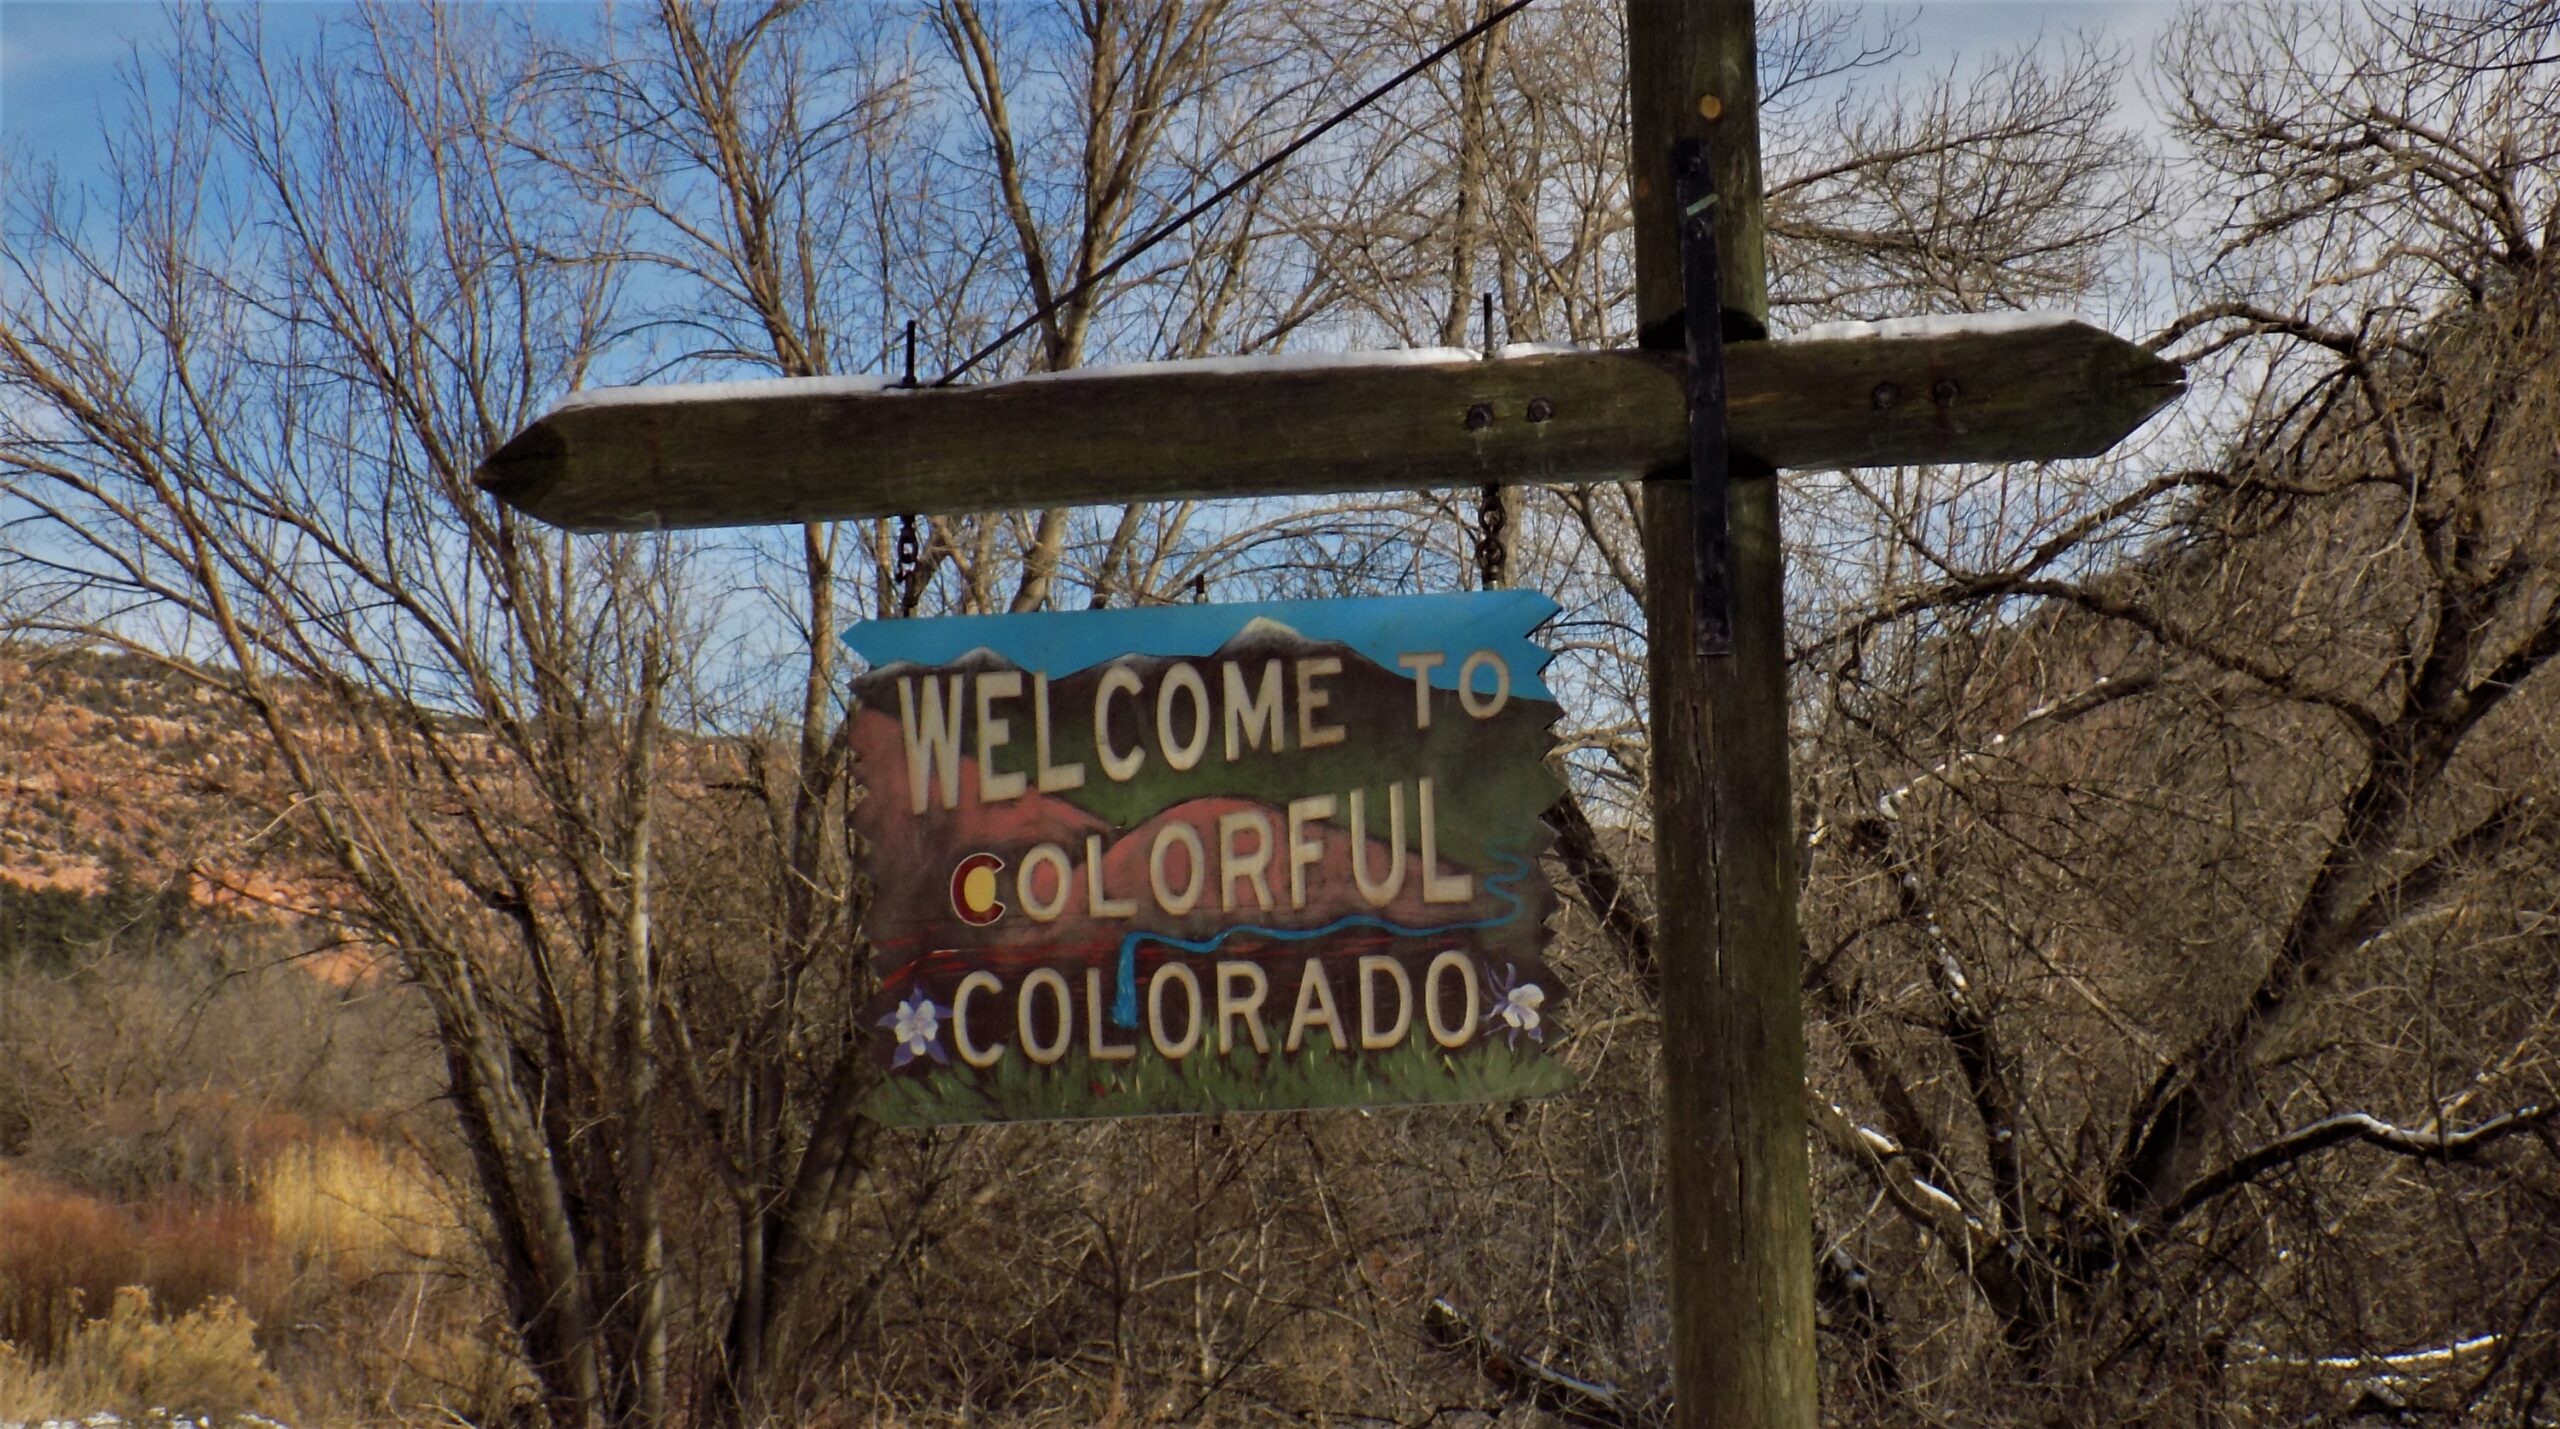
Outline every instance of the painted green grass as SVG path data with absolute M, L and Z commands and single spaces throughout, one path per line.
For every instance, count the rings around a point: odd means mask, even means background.
M 940 1066 L 921 1076 L 893 1074 L 874 1095 L 867 1110 L 883 1124 L 915 1126 L 1295 1108 L 1356 1107 L 1516 1100 L 1568 1091 L 1575 1081 L 1566 1067 L 1531 1043 L 1515 1049 L 1490 1039 L 1450 1053 L 1419 1037 L 1389 1052 L 1363 1055 L 1310 1052 L 1296 1057 L 1260 1056 L 1244 1048 L 1222 1057 L 1201 1053 L 1175 1064 L 1146 1053 L 1128 1062 L 1095 1062 L 1079 1048 L 1049 1068 L 1038 1067 L 1012 1047 L 997 1066 L 982 1073 Z

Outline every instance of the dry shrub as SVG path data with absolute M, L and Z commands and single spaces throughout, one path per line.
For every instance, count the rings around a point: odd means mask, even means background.
M 217 1414 L 286 1401 L 329 1418 L 401 1418 L 425 1411 L 483 1422 L 529 1400 L 530 1382 L 472 1259 L 475 1247 L 419 1156 L 354 1134 L 311 1138 L 283 1125 L 249 1176 L 246 1203 L 164 1190 L 152 1203 L 130 1208 L 18 1170 L 0 1178 L 0 1424 L 57 1410 L 182 1408 Z M 252 1340 L 258 1322 L 277 1327 L 263 1348 Z
M 0 1341 L 0 1423 L 38 1422 L 57 1412 L 56 1406 L 63 1402 L 52 1375 L 34 1361 L 33 1357 L 6 1341 Z
M 141 1288 L 166 1313 L 187 1312 L 217 1301 L 245 1302 L 254 1313 L 273 1313 L 284 1281 L 265 1223 L 252 1209 L 234 1204 L 167 1201 L 133 1211 L 75 1191 L 22 1179 L 0 1188 L 0 1338 L 41 1363 L 58 1360 L 88 1314 L 111 1305 L 125 1287 Z
M 118 1288 L 134 1282 L 141 1270 L 140 1235 L 132 1219 L 111 1205 L 75 1192 L 21 1183 L 0 1194 L 0 1337 L 39 1359 L 54 1359 L 78 1328 L 85 1308 L 108 1305 Z
M 273 1345 L 274 1364 L 293 1390 L 302 1418 L 313 1423 L 369 1422 L 508 1423 L 536 1402 L 536 1389 L 487 1285 L 422 1267 L 417 1273 L 392 1281 L 376 1281 L 362 1294 L 344 1295 Z
M 437 1291 L 422 1280 L 411 1291 L 405 1314 L 373 1325 L 351 1327 L 335 1345 L 339 1372 L 363 1387 L 356 1406 L 369 1417 L 477 1424 L 512 1423 L 537 1402 L 538 1388 L 497 1315 L 484 1313 L 466 1322 L 461 1315 L 467 1297 Z M 304 1385 L 306 1400 L 329 1385 Z M 343 1379 L 336 1384 L 342 1400 L 349 1385 Z
M 67 1336 L 53 1363 L 42 1365 L 15 1349 L 0 1346 L 0 1420 L 30 1420 L 111 1411 L 131 1418 L 156 1408 L 213 1416 L 267 1412 L 279 1406 L 281 1388 L 255 1343 L 254 1321 L 233 1302 L 221 1299 L 166 1322 L 155 1317 L 149 1292 L 136 1286 L 116 1290 L 107 1316 L 83 1322 Z
M 244 1304 L 253 1316 L 270 1317 L 281 1307 L 286 1277 L 265 1219 L 252 1207 L 228 1202 L 202 1203 L 172 1202 L 147 1207 L 141 1214 L 139 1272 L 132 1283 L 147 1288 L 164 1313 L 191 1311 L 210 1302 L 226 1299 Z

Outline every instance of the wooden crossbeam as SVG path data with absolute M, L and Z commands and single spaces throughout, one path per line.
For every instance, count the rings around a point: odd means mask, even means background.
M 482 487 L 534 517 L 572 530 L 601 531 L 763 524 L 1116 502 L 1608 480 L 1686 466 L 1685 358 L 1626 349 L 1473 360 L 1315 365 L 1179 363 L 972 387 L 856 390 L 825 380 L 619 390 L 566 402 L 494 451 L 477 474 Z M 2179 366 L 2089 325 L 2060 319 L 1938 324 L 1735 346 L 1727 370 L 1732 447 L 1778 469 L 2090 457 L 2109 448 L 2184 389 Z

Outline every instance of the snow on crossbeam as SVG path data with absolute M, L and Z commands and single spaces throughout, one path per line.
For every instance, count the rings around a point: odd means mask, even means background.
M 623 530 L 773 523 L 1118 502 L 1623 479 L 1686 468 L 1685 360 L 1671 352 L 1513 349 L 1494 361 L 1452 350 L 1214 359 L 1152 364 L 947 388 L 903 389 L 869 376 L 621 389 L 575 395 L 491 454 L 477 476 L 486 490 L 539 519 L 576 530 Z M 2076 319 L 1950 321 L 1731 346 L 1727 382 L 1732 444 L 1781 469 L 2082 457 L 2105 451 L 2183 389 L 2178 366 Z
M 1820 323 L 1788 336 L 1795 341 L 1841 341 L 2012 333 L 2077 326 L 2080 320 L 2069 314 L 2036 311 L 2012 312 L 1965 314 L 1935 314 L 1875 320 Z

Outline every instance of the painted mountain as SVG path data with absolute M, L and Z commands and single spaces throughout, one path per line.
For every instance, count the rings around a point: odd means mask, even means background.
M 873 1112 L 899 1124 L 1512 1098 L 1562 1090 L 1571 1080 L 1551 1056 L 1559 991 L 1541 955 L 1553 899 L 1538 866 L 1556 783 L 1545 762 L 1559 710 L 1538 677 L 1547 655 L 1526 638 L 1555 608 L 1535 592 L 867 623 L 847 640 L 877 665 L 856 682 L 855 757 L 866 791 L 854 815 L 874 893 L 866 922 L 880 984 L 868 1021 L 885 1077 Z

